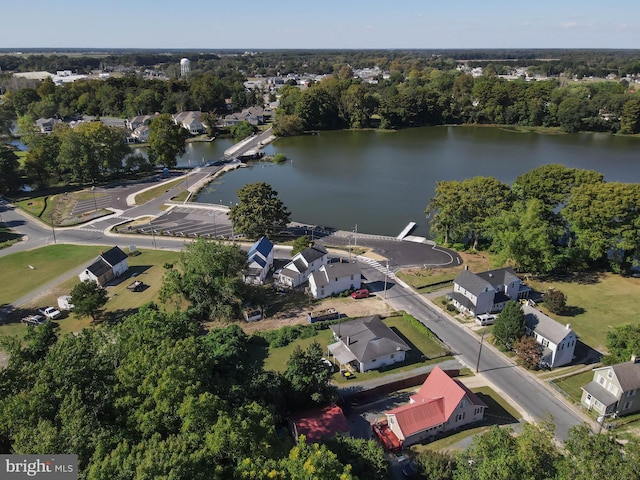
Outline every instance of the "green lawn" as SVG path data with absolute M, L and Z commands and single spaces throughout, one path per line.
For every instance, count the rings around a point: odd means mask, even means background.
M 570 398 L 575 404 L 580 404 L 582 395 L 581 387 L 587 384 L 593 380 L 593 372 L 591 371 L 581 373 L 562 378 L 551 382 L 554 384 Z
M 105 307 L 105 319 L 111 323 L 136 312 L 138 307 L 151 301 L 157 302 L 159 291 L 164 273 L 164 264 L 176 262 L 180 252 L 148 250 L 142 250 L 140 255 L 128 257 L 129 269 L 118 285 L 108 287 L 109 299 Z M 104 247 L 85 247 L 69 245 L 56 245 L 25 253 L 31 254 L 28 260 L 37 269 L 31 270 L 26 267 L 29 273 L 20 277 L 29 277 L 23 287 L 27 290 L 23 293 L 13 295 L 17 298 L 54 279 L 62 273 L 87 263 L 94 259 Z M 50 289 L 45 295 L 39 297 L 21 309 L 22 313 L 48 305 L 56 305 L 58 296 L 68 294 L 79 279 L 74 276 Z M 90 325 L 90 318 L 79 319 L 75 314 L 70 313 L 58 321 L 61 334 L 78 331 Z M 23 337 L 27 327 L 19 323 L 19 318 L 12 318 L 13 321 L 0 326 L 0 335 Z M 22 268 L 25 258 L 18 253 L 0 259 L 0 269 L 9 268 Z M 143 281 L 149 287 L 140 292 L 131 292 L 125 288 L 132 281 L 131 274 L 138 273 L 135 279 Z M 33 274 L 37 271 L 39 276 L 44 276 L 44 269 L 37 266 L 47 264 L 57 262 L 59 269 L 48 268 L 47 278 L 36 285 L 36 278 Z M 38 261 L 33 254 L 39 254 L 42 258 Z M 14 261 L 11 265 L 7 265 L 7 258 Z M 60 247 L 68 247 L 59 252 Z M 5 287 L 0 292 L 5 293 Z
M 180 178 L 170 182 L 162 184 L 150 189 L 143 192 L 135 196 L 135 202 L 137 205 L 141 205 L 161 195 L 167 191 L 180 183 L 184 182 L 184 178 Z
M 565 281 L 532 282 L 532 287 L 545 291 L 552 287 L 561 290 L 567 297 L 568 315 L 555 315 L 545 310 L 543 302 L 538 306 L 553 318 L 563 324 L 569 323 L 582 342 L 599 351 L 606 350 L 606 335 L 608 331 L 617 326 L 640 322 L 640 279 L 607 273 L 597 274 L 591 273 L 575 274 L 573 279 Z
M 0 305 L 10 303 L 53 280 L 71 269 L 78 268 L 94 259 L 104 247 L 98 246 L 51 245 L 38 249 L 29 251 L 19 252 L 0 258 L 0 269 L 4 277 L 0 291 Z
M 407 353 L 407 360 L 399 366 L 381 371 L 376 370 L 364 373 L 356 373 L 358 380 L 367 380 L 380 377 L 390 373 L 396 373 L 413 369 L 420 366 L 442 362 L 450 357 L 444 357 L 445 353 L 443 346 L 433 335 L 427 334 L 416 327 L 400 316 L 387 318 L 383 321 L 411 346 L 412 350 Z M 319 342 L 324 350 L 334 340 L 330 329 L 320 331 L 313 337 L 295 341 L 285 347 L 269 348 L 267 357 L 264 361 L 265 370 L 285 371 L 286 362 L 297 345 L 304 349 L 315 340 Z M 334 376 L 335 382 L 342 383 L 347 381 L 337 372 Z

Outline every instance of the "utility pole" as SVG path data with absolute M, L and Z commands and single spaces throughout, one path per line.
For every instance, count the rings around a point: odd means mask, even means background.
M 93 196 L 94 206 L 94 211 L 97 211 L 97 206 L 95 194 L 95 185 L 92 185 L 92 188 L 91 188 Z
M 388 259 L 386 262 L 385 276 L 384 283 L 384 299 L 388 298 L 387 297 L 387 287 L 388 269 Z
M 478 355 L 476 367 L 476 375 L 479 371 L 479 367 L 482 349 L 483 345 L 484 333 L 482 333 L 480 345 Z
M 155 237 L 155 232 L 153 226 L 151 229 L 152 237 L 152 241 L 154 249 L 157 249 Z
M 54 244 L 58 243 L 57 242 L 56 240 L 55 227 L 55 221 L 53 216 L 50 216 L 52 231 Z
M 357 248 L 357 224 L 356 222 L 354 233 L 355 233 L 354 240 L 354 248 L 358 249 Z

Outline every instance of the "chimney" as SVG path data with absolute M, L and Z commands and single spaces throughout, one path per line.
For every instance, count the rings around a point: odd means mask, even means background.
M 469 265 L 467 265 L 469 264 L 465 265 L 465 270 L 467 270 L 468 272 L 469 268 Z
M 347 336 L 346 339 L 346 344 L 347 346 L 350 345 L 350 336 Z
M 571 329 L 571 324 L 567 323 L 566 325 L 566 329 L 569 330 Z

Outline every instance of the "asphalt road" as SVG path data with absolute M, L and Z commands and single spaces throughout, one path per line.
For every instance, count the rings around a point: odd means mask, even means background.
M 506 394 L 532 419 L 539 420 L 547 419 L 551 416 L 556 427 L 555 434 L 559 440 L 566 440 L 569 427 L 585 423 L 585 419 L 557 397 L 537 379 L 523 369 L 517 366 L 506 357 L 485 343 L 482 350 L 479 372 Z M 389 282 L 385 298 L 394 308 L 408 312 L 434 332 L 456 355 L 458 359 L 474 370 L 477 362 L 480 342 L 477 336 L 442 313 L 417 294 L 394 282 Z M 365 266 L 362 272 L 378 286 L 384 281 L 384 276 L 377 270 Z M 375 293 L 384 296 L 384 292 Z
M 544 385 L 492 348 L 485 346 L 482 351 L 480 371 L 488 380 L 508 395 L 530 418 L 538 420 L 547 418 L 551 415 L 556 426 L 556 436 L 561 440 L 566 440 L 569 427 L 583 423 L 584 419 L 561 401 Z M 384 274 L 369 263 L 361 263 L 362 270 L 370 286 L 386 299 L 396 310 L 405 310 L 421 321 L 458 355 L 459 360 L 475 369 L 480 343 L 478 337 L 437 310 L 416 293 L 401 286 L 391 276 L 385 296 L 384 289 Z M 182 248 L 185 239 L 160 236 L 115 236 L 105 233 L 106 229 L 115 224 L 134 217 L 159 214 L 161 205 L 178 192 L 180 187 L 174 187 L 161 196 L 141 206 L 137 206 L 77 228 L 55 229 L 56 242 L 65 243 L 108 245 L 135 245 L 139 248 L 154 248 L 163 249 L 178 250 Z M 3 223 L 27 236 L 27 240 L 0 251 L 1 256 L 54 243 L 54 230 L 1 201 L 0 214 Z M 208 167 L 190 174 L 190 181 L 194 183 L 208 175 L 216 167 Z M 381 239 L 391 249 L 396 249 L 407 243 Z M 288 249 L 277 249 L 277 257 L 288 258 Z M 423 252 L 428 250 L 425 244 L 415 248 Z M 447 254 L 439 252 L 437 258 L 446 258 Z M 404 258 L 397 252 L 395 258 Z

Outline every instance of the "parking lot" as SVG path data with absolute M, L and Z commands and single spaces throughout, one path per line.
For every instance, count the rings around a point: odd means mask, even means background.
M 164 214 L 150 222 L 149 224 L 137 229 L 137 233 L 173 236 L 189 238 L 201 237 L 210 238 L 228 238 L 232 236 L 233 232 L 233 227 L 228 217 L 226 208 L 210 206 L 204 207 L 188 207 L 178 206 L 169 210 Z

